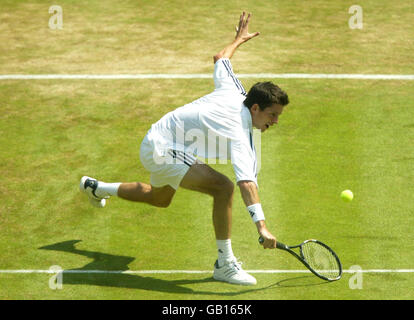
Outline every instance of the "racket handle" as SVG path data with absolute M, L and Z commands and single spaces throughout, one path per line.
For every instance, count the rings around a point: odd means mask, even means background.
M 287 250 L 288 247 L 284 244 L 278 241 L 276 242 L 276 246 L 278 249 L 282 249 Z M 261 235 L 258 240 L 260 244 L 263 244 L 264 243 L 264 239 Z

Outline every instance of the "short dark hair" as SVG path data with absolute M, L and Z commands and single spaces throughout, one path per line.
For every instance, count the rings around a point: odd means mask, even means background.
M 250 89 L 245 100 L 244 101 L 244 105 L 250 109 L 254 104 L 258 104 L 261 110 L 263 110 L 268 107 L 274 104 L 278 104 L 284 106 L 289 103 L 288 95 L 281 89 L 276 85 L 271 82 L 259 82 L 254 85 Z

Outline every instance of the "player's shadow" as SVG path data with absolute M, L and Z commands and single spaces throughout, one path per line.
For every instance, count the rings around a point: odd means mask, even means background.
M 82 240 L 71 240 L 41 247 L 38 249 L 66 252 L 83 256 L 92 259 L 92 261 L 80 268 L 66 269 L 62 272 L 62 284 L 81 285 L 88 285 L 110 287 L 145 290 L 179 294 L 196 294 L 209 295 L 236 296 L 242 294 L 289 287 L 299 287 L 320 285 L 328 283 L 313 276 L 297 277 L 286 279 L 262 288 L 246 289 L 241 290 L 236 286 L 234 292 L 201 291 L 197 291 L 185 286 L 186 285 L 215 282 L 212 276 L 196 280 L 185 279 L 181 280 L 164 280 L 148 276 L 143 276 L 135 274 L 121 273 L 130 269 L 128 265 L 136 259 L 134 257 L 114 255 L 78 249 L 74 246 Z
M 220 295 L 221 293 L 205 291 L 197 291 L 184 286 L 187 285 L 214 282 L 215 280 L 210 276 L 204 279 L 192 280 L 187 279 L 181 280 L 164 280 L 148 276 L 143 276 L 135 274 L 128 274 L 114 271 L 125 271 L 129 270 L 128 265 L 135 259 L 134 257 L 113 255 L 104 253 L 77 249 L 75 245 L 82 240 L 71 240 L 41 247 L 38 249 L 67 252 L 87 257 L 94 260 L 83 267 L 71 269 L 65 269 L 62 273 L 62 284 L 81 285 L 87 285 L 111 287 L 146 290 L 180 294 Z M 242 291 L 230 292 L 222 293 L 223 296 L 232 296 L 257 290 L 244 290 Z M 98 271 L 106 271 L 104 272 L 86 272 L 91 270 Z

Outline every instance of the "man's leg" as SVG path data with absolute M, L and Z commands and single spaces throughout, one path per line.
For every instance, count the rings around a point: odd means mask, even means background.
M 139 202 L 143 202 L 154 206 L 161 207 L 165 208 L 169 206 L 174 195 L 176 190 L 168 185 L 159 188 L 151 186 L 151 185 L 139 182 L 135 182 L 133 183 L 122 183 L 119 187 L 117 194 L 120 198 L 127 200 Z
M 193 164 L 184 177 L 180 184 L 180 187 L 207 194 L 213 197 L 213 222 L 216 238 L 218 240 L 225 240 L 231 238 L 232 208 L 233 195 L 234 191 L 234 184 L 225 176 L 203 163 L 198 162 Z
M 203 163 L 195 162 L 188 171 L 181 182 L 180 186 L 184 188 L 207 194 L 212 196 L 214 201 L 213 210 L 213 221 L 218 251 L 218 259 L 215 264 L 213 277 L 217 280 L 235 284 L 250 285 L 256 284 L 256 279 L 241 269 L 241 265 L 234 256 L 231 245 L 232 208 L 232 204 L 234 191 L 234 184 L 225 176 Z
M 92 204 L 98 207 L 102 207 L 105 206 L 105 200 L 111 196 L 117 196 L 126 200 L 138 202 L 142 202 L 159 207 L 168 207 L 175 193 L 175 189 L 168 185 L 161 187 L 155 187 L 141 182 L 125 183 L 106 183 L 86 176 L 81 179 L 80 189 L 88 194 Z

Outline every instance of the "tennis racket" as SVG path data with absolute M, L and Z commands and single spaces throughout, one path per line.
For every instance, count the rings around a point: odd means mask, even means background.
M 300 244 L 295 246 L 288 246 L 278 241 L 276 247 L 279 249 L 287 251 L 294 256 L 300 261 L 315 275 L 325 280 L 330 281 L 340 280 L 342 273 L 342 266 L 338 257 L 332 249 L 320 241 L 311 239 L 312 240 L 307 240 Z M 263 244 L 264 240 L 260 235 L 259 239 L 259 243 Z M 297 253 L 291 249 L 299 249 L 299 253 Z

